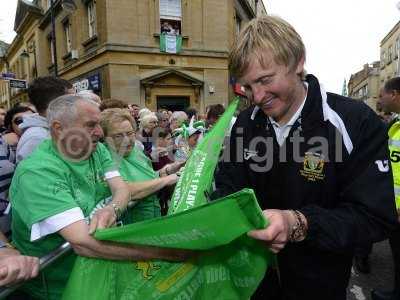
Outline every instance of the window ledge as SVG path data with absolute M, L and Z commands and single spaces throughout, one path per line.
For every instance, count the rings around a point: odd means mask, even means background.
M 161 34 L 159 33 L 155 33 L 154 32 L 153 37 L 158 37 L 159 38 Z M 184 36 L 183 34 L 182 39 L 189 39 L 189 36 L 185 35 Z
M 97 35 L 95 35 L 82 42 L 82 44 L 85 48 L 86 47 L 92 43 L 94 43 L 98 39 Z
M 63 56 L 62 57 L 62 58 L 65 62 L 65 60 L 70 60 L 72 56 L 71 52 L 69 52 Z

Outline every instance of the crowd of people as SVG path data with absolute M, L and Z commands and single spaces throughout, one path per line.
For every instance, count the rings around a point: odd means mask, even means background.
M 362 103 L 325 91 L 315 76 L 306 73 L 304 67 L 306 56 L 302 39 L 292 26 L 280 18 L 268 16 L 254 19 L 245 26 L 232 47 L 229 58 L 229 71 L 242 86 L 252 105 L 241 112 L 228 131 L 229 143 L 224 146 L 228 158 L 221 161 L 216 170 L 212 200 L 248 187 L 253 189 L 269 225 L 264 229 L 248 232 L 249 236 L 260 241 L 277 255 L 277 266 L 269 268 L 252 299 L 286 300 L 307 299 L 345 300 L 355 252 L 359 249 L 390 237 L 395 260 L 396 283 L 394 290 L 387 293 L 374 290 L 373 299 L 399 299 L 398 217 L 396 209 L 400 176 L 396 163 L 400 161 L 400 130 L 396 118 L 389 130 L 376 113 Z M 28 89 L 29 104 L 22 103 L 6 111 L 0 111 L 0 118 L 3 122 L 0 140 L 2 231 L 9 235 L 11 206 L 11 243 L 0 235 L 0 286 L 30 279 L 22 288 L 25 299 L 60 299 L 76 255 L 116 260 L 138 260 L 155 259 L 181 261 L 192 255 L 191 251 L 107 243 L 92 238 L 94 230 L 113 226 L 117 221 L 126 224 L 158 217 L 166 214 L 171 193 L 181 171 L 196 145 L 224 112 L 224 107 L 219 104 L 208 107 L 205 116 L 200 115 L 193 109 L 172 112 L 165 109 L 154 111 L 115 99 L 102 99 L 89 91 L 76 93 L 68 81 L 52 77 L 43 77 L 35 80 Z M 382 89 L 380 102 L 386 112 L 400 113 L 400 78 L 393 78 Z M 43 271 L 38 279 L 38 258 L 48 253 L 66 241 L 71 244 L 73 251 Z
M 110 226 L 116 221 L 127 224 L 165 215 L 179 172 L 199 140 L 224 112 L 223 106 L 219 104 L 208 107 L 206 116 L 199 115 L 193 107 L 185 111 L 169 111 L 163 108 L 156 112 L 116 99 L 102 99 L 91 91 L 75 92 L 70 82 L 56 77 L 41 77 L 34 80 L 28 88 L 29 103 L 20 103 L 8 110 L 2 109 L 0 145 L 1 211 L 0 225 L 4 250 L 3 261 L 0 266 L 0 286 L 36 277 L 38 273 L 38 258 L 52 252 L 61 240 L 69 241 L 77 254 L 112 259 L 132 259 L 161 258 L 174 260 L 182 256 L 185 252 L 156 249 L 106 247 L 92 238 L 89 233 L 96 229 Z M 50 267 L 42 272 L 48 288 L 44 292 L 42 279 L 31 280 L 23 288 L 28 291 L 29 297 L 57 299 L 61 297 L 60 281 L 65 283 L 72 265 L 73 253 L 62 264 Z M 12 236 L 12 244 L 7 241 Z

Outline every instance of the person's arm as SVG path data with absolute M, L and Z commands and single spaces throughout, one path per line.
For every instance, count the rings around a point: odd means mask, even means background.
M 90 223 L 90 233 L 94 233 L 96 229 L 100 229 L 109 227 L 114 224 L 122 212 L 126 210 L 128 205 L 130 194 L 129 188 L 119 175 L 115 177 L 109 178 L 108 177 L 107 181 L 112 193 L 112 201 L 105 207 L 97 211 L 94 215 Z
M 0 286 L 9 285 L 15 284 L 22 281 L 28 280 L 37 276 L 39 271 L 39 260 L 37 257 L 25 256 L 20 254 L 19 251 L 10 246 L 6 237 L 0 231 L 0 238 L 1 242 L 5 243 L 7 247 L 2 247 L 0 250 Z
M 162 177 L 177 173 L 186 163 L 186 161 L 180 161 L 176 162 L 170 163 L 166 165 L 158 171 L 160 175 L 160 177 Z
M 353 252 L 355 247 L 379 241 L 385 239 L 398 224 L 394 198 L 393 183 L 387 146 L 387 132 L 385 127 L 371 110 L 364 113 L 364 120 L 361 120 L 358 128 L 353 128 L 353 134 L 357 131 L 357 138 L 353 138 L 354 148 L 350 156 L 342 163 L 337 165 L 337 179 L 338 197 L 336 206 L 331 208 L 323 207 L 317 203 L 305 205 L 299 209 L 300 216 L 304 219 L 307 229 L 304 242 L 310 247 L 314 247 L 326 251 L 341 253 Z M 287 211 L 281 210 L 265 210 L 264 214 L 268 219 L 271 225 L 266 229 L 252 232 L 248 234 L 255 238 L 266 241 L 271 250 L 276 252 L 282 249 L 288 241 L 290 229 L 293 224 Z
M 315 205 L 308 205 L 298 210 L 306 217 L 308 224 L 307 243 L 314 247 L 338 252 L 351 251 L 357 246 L 380 241 L 388 237 L 391 231 L 398 226 L 396 214 L 392 172 L 388 152 L 388 138 L 386 128 L 372 110 L 368 109 L 364 114 L 363 120 L 359 122 L 359 127 L 355 129 L 358 134 L 353 134 L 354 149 L 349 158 L 340 165 L 337 171 L 338 176 L 337 182 L 340 198 L 336 206 L 330 209 Z
M 115 243 L 99 241 L 94 239 L 89 233 L 88 225 L 82 220 L 65 227 L 59 231 L 59 234 L 70 243 L 76 254 L 87 257 L 100 258 L 115 260 L 141 260 L 158 259 L 172 261 L 182 261 L 189 257 L 190 253 L 194 253 L 191 251 L 179 250 L 146 246 L 126 245 Z
M 166 186 L 170 186 L 176 183 L 178 179 L 177 175 L 174 174 L 150 180 L 138 182 L 127 182 L 131 196 L 131 200 L 136 200 L 141 199 L 160 190 Z
M 251 237 L 265 242 L 267 247 L 273 252 L 277 253 L 282 250 L 289 241 L 298 242 L 302 241 L 306 238 L 308 227 L 308 222 L 304 215 L 298 211 L 288 210 L 267 209 L 262 212 L 267 221 L 268 219 L 269 225 L 264 229 L 251 231 L 247 234 Z

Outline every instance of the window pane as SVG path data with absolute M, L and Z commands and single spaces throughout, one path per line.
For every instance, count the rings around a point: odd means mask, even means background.
M 160 0 L 160 17 L 166 18 L 173 17 L 177 18 L 181 18 L 182 14 L 181 13 L 181 0 Z
M 96 23 L 96 17 L 95 6 L 93 1 L 89 2 L 87 7 L 88 11 L 88 23 L 89 33 L 89 37 L 92 37 L 96 35 L 97 34 Z
M 70 33 L 71 33 L 70 29 L 70 25 L 68 22 L 64 24 L 64 30 L 66 42 L 66 47 L 67 53 L 70 52 L 71 52 L 72 45 L 71 44 L 71 38 Z

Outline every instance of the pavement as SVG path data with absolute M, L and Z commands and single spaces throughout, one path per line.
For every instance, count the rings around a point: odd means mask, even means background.
M 392 257 L 388 241 L 379 242 L 374 245 L 370 258 L 371 271 L 370 274 L 366 274 L 358 273 L 353 267 L 352 274 L 348 289 L 347 300 L 371 300 L 370 294 L 371 290 L 377 288 L 387 290 L 391 290 L 393 285 L 393 280 L 394 274 Z

